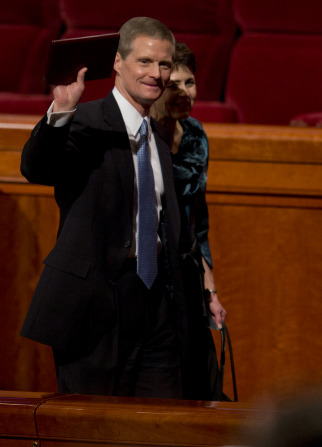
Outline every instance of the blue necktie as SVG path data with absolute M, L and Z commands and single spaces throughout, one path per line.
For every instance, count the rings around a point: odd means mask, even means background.
M 137 273 L 147 287 L 150 289 L 157 275 L 158 268 L 157 265 L 157 218 L 156 205 L 154 177 L 150 157 L 148 138 L 148 125 L 146 120 L 144 119 L 139 131 L 140 135 L 140 139 L 138 145 L 137 159 L 138 165 L 138 242 L 137 265 Z

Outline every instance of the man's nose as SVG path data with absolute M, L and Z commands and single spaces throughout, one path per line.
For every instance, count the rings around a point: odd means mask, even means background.
M 161 74 L 160 69 L 160 67 L 158 63 L 152 63 L 150 67 L 150 76 L 156 78 L 160 78 Z

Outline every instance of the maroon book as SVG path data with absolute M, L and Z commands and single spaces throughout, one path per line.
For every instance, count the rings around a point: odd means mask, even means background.
M 78 71 L 84 67 L 88 68 L 85 76 L 85 80 L 93 80 L 107 78 L 111 76 L 119 40 L 119 33 L 108 34 L 67 39 L 56 40 L 52 40 L 45 73 L 43 80 L 44 86 L 55 85 L 67 85 L 76 81 Z

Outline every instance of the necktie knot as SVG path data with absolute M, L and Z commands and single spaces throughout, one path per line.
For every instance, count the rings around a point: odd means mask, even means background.
M 144 118 L 143 120 L 139 130 L 140 136 L 141 138 L 145 136 L 146 138 L 148 134 L 148 124 L 146 120 Z
M 146 120 L 144 118 L 140 127 L 139 132 L 140 137 L 138 145 L 138 152 L 141 148 L 141 153 L 145 150 L 147 150 L 145 144 L 148 145 L 148 124 Z

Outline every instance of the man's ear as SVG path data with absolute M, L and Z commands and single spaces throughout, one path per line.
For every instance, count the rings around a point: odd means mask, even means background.
M 115 58 L 114 64 L 114 68 L 115 72 L 119 74 L 120 68 L 120 66 L 122 58 L 119 52 L 117 52 Z

